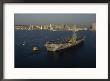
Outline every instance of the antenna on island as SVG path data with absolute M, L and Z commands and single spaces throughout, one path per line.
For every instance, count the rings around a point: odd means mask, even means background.
M 77 33 L 76 26 L 74 30 L 73 29 L 73 33 L 72 37 L 75 39 L 77 39 L 77 35 L 76 31 Z

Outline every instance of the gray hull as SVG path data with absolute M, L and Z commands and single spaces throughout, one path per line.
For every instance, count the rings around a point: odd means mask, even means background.
M 48 52 L 49 51 L 54 51 L 52 52 L 57 51 L 58 51 L 69 48 L 69 47 L 73 47 L 79 44 L 85 40 L 83 39 L 79 40 L 78 40 L 73 43 L 69 43 L 59 44 L 53 44 L 55 43 L 50 44 L 46 43 L 45 46 Z

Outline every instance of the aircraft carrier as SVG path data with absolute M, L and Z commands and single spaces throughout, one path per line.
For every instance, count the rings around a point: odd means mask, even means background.
M 82 43 L 82 41 L 83 43 L 85 39 L 84 35 L 83 37 L 79 37 L 75 34 L 77 33 L 75 31 L 74 34 L 72 36 L 65 40 L 61 41 L 62 40 L 52 41 L 47 41 L 44 46 L 46 47 L 47 51 L 54 52 L 66 49 L 72 47 L 74 47 Z

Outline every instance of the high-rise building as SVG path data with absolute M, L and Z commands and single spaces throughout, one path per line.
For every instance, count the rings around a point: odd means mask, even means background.
M 93 23 L 92 26 L 92 30 L 96 30 L 96 23 Z

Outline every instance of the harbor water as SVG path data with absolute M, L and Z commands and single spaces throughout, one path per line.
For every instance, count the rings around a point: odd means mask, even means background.
M 81 45 L 75 48 L 72 48 L 66 51 L 59 52 L 55 53 L 51 53 L 47 52 L 46 48 L 44 46 L 45 42 L 48 41 L 53 40 L 57 40 L 57 39 L 61 40 L 65 39 L 73 34 L 73 32 L 65 31 L 52 31 L 32 30 L 28 31 L 24 30 L 23 31 L 19 30 L 16 30 L 15 33 L 15 59 L 14 64 L 15 62 L 15 68 L 96 68 L 96 32 L 90 31 L 79 31 L 78 34 L 86 37 L 84 43 Z M 37 47 L 39 49 L 35 52 L 32 51 L 33 47 Z

